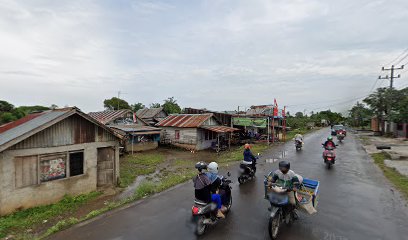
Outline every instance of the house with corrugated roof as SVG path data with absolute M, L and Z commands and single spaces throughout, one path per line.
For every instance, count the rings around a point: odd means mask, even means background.
M 208 113 L 206 114 L 180 114 L 170 115 L 158 123 L 156 125 L 162 129 L 161 142 L 193 150 L 201 150 L 213 147 L 220 151 L 221 146 L 227 144 L 229 147 L 231 138 L 231 133 L 238 129 L 224 126 L 216 119 L 212 113 Z
M 76 108 L 56 109 L 32 114 L 13 122 L 0 126 L 0 180 L 1 184 L 0 199 L 0 215 L 4 215 L 20 209 L 24 209 L 53 203 L 61 199 L 66 195 L 77 195 L 91 192 L 100 187 L 116 185 L 119 177 L 119 136 L 112 130 Z
M 164 111 L 163 107 L 158 107 L 160 108 L 147 108 L 141 109 L 136 112 L 136 115 L 142 119 L 146 122 L 151 126 L 154 126 L 159 122 L 168 116 L 168 114 Z
M 152 127 L 146 122 L 136 114 L 130 110 L 106 110 L 108 111 L 92 112 L 88 113 L 88 115 L 110 128 L 120 135 L 122 139 L 121 143 L 123 150 L 130 153 L 147 150 L 156 149 L 160 140 L 160 133 L 161 129 L 156 127 Z

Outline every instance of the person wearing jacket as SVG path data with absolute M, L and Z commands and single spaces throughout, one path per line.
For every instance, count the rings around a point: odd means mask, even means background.
M 256 170 L 256 161 L 257 159 L 253 154 L 250 149 L 250 144 L 246 143 L 244 147 L 245 149 L 243 153 L 244 158 L 243 163 L 247 165 L 251 165 L 252 168 L 255 172 Z
M 218 175 L 218 165 L 216 162 L 212 162 L 208 164 L 208 165 L 206 174 L 210 181 L 210 189 L 212 202 L 216 203 L 217 205 L 218 212 L 217 213 L 217 217 L 221 218 L 225 218 L 223 212 L 226 212 L 226 208 L 222 205 L 222 201 L 221 196 L 219 193 L 219 189 L 222 182 L 219 176 Z

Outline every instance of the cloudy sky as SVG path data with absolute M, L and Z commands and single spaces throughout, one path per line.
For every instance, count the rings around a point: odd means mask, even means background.
M 17 105 L 40 105 L 77 106 L 87 112 L 103 109 L 103 100 L 117 95 L 118 91 L 124 92 L 122 97 L 130 103 L 142 102 L 147 105 L 174 96 L 183 107 L 194 107 L 218 110 L 231 110 L 241 106 L 272 103 L 276 97 L 280 106 L 288 105 L 289 111 L 317 111 L 327 109 L 342 111 L 354 104 L 351 100 L 368 94 L 374 86 L 388 85 L 387 81 L 376 81 L 382 65 L 408 63 L 408 57 L 399 62 L 398 56 L 404 57 L 404 50 L 408 48 L 408 1 L 404 0 L 276 0 L 158 1 L 118 0 L 104 1 L 72 0 L 66 1 L 28 0 L 24 1 L 0 0 L 0 98 Z M 408 71 L 403 70 L 401 79 L 395 81 L 399 88 L 408 84 Z

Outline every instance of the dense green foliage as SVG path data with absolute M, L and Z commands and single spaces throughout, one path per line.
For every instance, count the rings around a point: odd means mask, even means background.
M 356 127 L 364 127 L 370 125 L 370 121 L 372 116 L 372 111 L 365 106 L 364 104 L 357 102 L 358 103 L 354 106 L 353 106 L 351 110 L 349 110 L 349 117 L 348 122 L 351 126 Z
M 127 109 L 131 109 L 131 107 L 128 102 L 122 99 L 115 97 L 113 97 L 109 99 L 105 99 L 103 103 L 104 103 L 104 107 L 108 110 L 114 110 Z
M 180 113 L 181 113 L 182 109 L 181 108 L 178 104 L 174 97 L 167 98 L 169 99 L 164 100 L 164 104 L 162 106 L 164 111 L 169 114 Z
M 133 104 L 132 103 L 131 108 L 133 112 L 137 112 L 138 110 L 146 108 L 145 107 L 145 105 L 139 102 L 140 103 Z
M 34 106 L 26 106 L 14 107 L 14 105 L 6 101 L 0 100 L 0 125 L 3 124 L 19 119 L 31 113 L 36 112 L 42 111 L 51 109 L 49 107 L 39 106 L 38 105 Z

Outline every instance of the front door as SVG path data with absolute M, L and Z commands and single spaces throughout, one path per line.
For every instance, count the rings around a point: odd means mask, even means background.
M 110 147 L 105 147 L 107 148 L 98 148 L 97 153 L 98 157 L 97 162 L 97 185 L 98 187 L 102 186 L 113 185 L 114 181 L 114 175 L 115 151 L 114 149 Z

